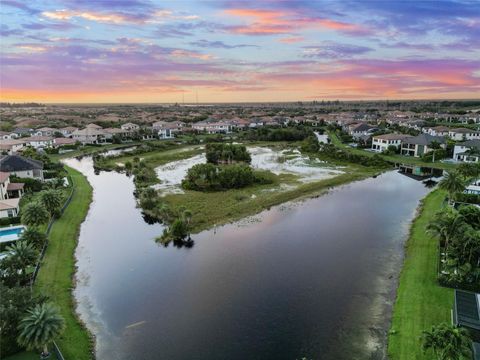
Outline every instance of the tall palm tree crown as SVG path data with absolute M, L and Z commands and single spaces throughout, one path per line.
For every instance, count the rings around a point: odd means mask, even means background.
M 20 322 L 18 327 L 20 331 L 17 341 L 21 346 L 25 346 L 28 350 L 43 349 L 43 353 L 48 353 L 47 346 L 50 343 L 64 331 L 65 323 L 63 317 L 59 314 L 57 309 L 52 305 L 48 303 L 42 303 L 28 310 L 26 315 Z
M 462 192 L 465 188 L 465 180 L 457 171 L 453 171 L 446 174 L 443 179 L 439 183 L 439 188 L 446 190 L 449 194 L 449 199 L 450 201 L 454 200 L 456 194 Z

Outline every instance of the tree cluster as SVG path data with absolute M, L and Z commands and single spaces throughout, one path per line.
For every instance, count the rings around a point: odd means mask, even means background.
M 230 164 L 238 162 L 251 163 L 251 157 L 247 149 L 244 145 L 235 144 L 213 143 L 207 143 L 205 149 L 206 147 L 206 158 L 208 163 L 217 165 L 218 164 Z
M 272 179 L 265 175 L 264 172 L 256 172 L 249 166 L 245 164 L 236 164 L 224 166 L 217 166 L 210 163 L 205 164 L 198 164 L 189 169 L 185 178 L 182 182 L 182 187 L 187 190 L 206 191 L 218 191 L 242 188 L 257 183 L 271 183 Z

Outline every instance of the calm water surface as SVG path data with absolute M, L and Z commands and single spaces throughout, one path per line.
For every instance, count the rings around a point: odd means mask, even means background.
M 153 241 L 162 231 L 162 226 L 145 224 L 133 196 L 134 187 L 131 179 L 122 174 L 105 172 L 95 176 L 90 157 L 82 160 L 67 160 L 67 164 L 85 173 L 94 189 L 94 200 L 81 230 L 77 253 L 78 265 L 76 297 L 80 314 L 97 338 L 97 359 L 240 359 L 383 359 L 385 349 L 385 337 L 396 278 L 401 265 L 402 251 L 409 225 L 419 201 L 428 191 L 423 184 L 394 172 L 341 187 L 324 196 L 293 205 L 276 207 L 253 218 L 195 235 L 193 248 L 164 248 Z

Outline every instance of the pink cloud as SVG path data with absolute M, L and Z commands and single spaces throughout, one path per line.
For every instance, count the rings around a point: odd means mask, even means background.
M 343 32 L 355 35 L 364 35 L 372 31 L 363 26 L 355 24 L 338 21 L 332 19 L 309 17 L 302 16 L 292 11 L 282 11 L 236 8 L 238 9 L 228 9 L 223 11 L 229 15 L 246 20 L 247 24 L 231 26 L 226 29 L 235 34 L 259 35 L 292 34 L 295 30 L 312 28 L 322 30 L 330 30 Z

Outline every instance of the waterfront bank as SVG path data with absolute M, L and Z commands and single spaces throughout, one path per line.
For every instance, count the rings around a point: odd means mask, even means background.
M 75 190 L 71 200 L 61 217 L 54 222 L 49 235 L 49 243 L 33 289 L 38 293 L 48 296 L 59 309 L 61 314 L 65 320 L 66 327 L 64 333 L 56 341 L 66 359 L 88 360 L 93 358 L 93 338 L 76 314 L 75 309 L 76 305 L 71 292 L 74 287 L 75 259 L 74 253 L 77 245 L 80 226 L 87 214 L 92 198 L 92 189 L 85 176 L 72 168 L 66 167 L 68 173 L 73 180 Z
M 416 218 L 411 226 L 409 238 L 406 244 L 404 262 L 400 277 L 389 336 L 388 353 L 391 360 L 410 360 L 414 359 L 429 360 L 430 356 L 423 353 L 421 343 L 422 331 L 430 329 L 432 325 L 436 325 L 445 322 L 450 322 L 453 303 L 453 290 L 439 286 L 437 279 L 438 241 L 426 232 L 427 225 L 444 204 L 446 193 L 440 190 L 436 190 L 423 199 Z

